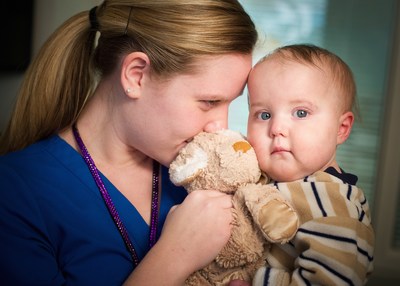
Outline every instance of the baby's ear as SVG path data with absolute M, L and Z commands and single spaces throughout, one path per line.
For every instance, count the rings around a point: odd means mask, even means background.
M 173 183 L 178 186 L 186 185 L 192 181 L 207 167 L 208 156 L 206 152 L 200 148 L 195 148 L 189 152 L 181 152 L 178 156 L 170 165 L 169 170 L 170 178 Z
M 350 135 L 354 121 L 354 116 L 353 112 L 349 111 L 340 116 L 339 125 L 337 137 L 337 144 L 339 145 L 343 143 L 347 140 Z

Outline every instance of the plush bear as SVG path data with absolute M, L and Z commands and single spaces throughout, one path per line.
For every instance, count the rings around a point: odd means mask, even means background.
M 232 195 L 234 223 L 229 241 L 211 264 L 204 268 L 192 274 L 186 281 L 186 285 L 227 285 L 230 280 L 237 279 L 251 282 L 256 270 L 265 265 L 265 257 L 271 243 L 287 243 L 295 234 L 299 224 L 297 214 L 276 188 L 262 184 L 260 180 L 263 177 L 253 148 L 240 133 L 230 130 L 226 130 L 214 133 L 201 132 L 180 151 L 177 157 L 170 165 L 170 178 L 175 185 L 182 186 L 189 192 L 196 190 L 218 190 Z

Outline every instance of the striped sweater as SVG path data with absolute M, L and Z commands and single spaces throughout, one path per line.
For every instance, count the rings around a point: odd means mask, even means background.
M 296 235 L 288 244 L 281 245 L 277 244 L 272 245 L 266 261 L 269 266 L 258 270 L 252 285 L 364 285 L 373 268 L 374 233 L 371 223 L 368 204 L 362 190 L 338 177 L 325 172 L 320 171 L 304 179 L 288 183 L 281 183 L 275 182 L 274 184 L 292 204 L 298 213 L 300 220 L 300 226 Z

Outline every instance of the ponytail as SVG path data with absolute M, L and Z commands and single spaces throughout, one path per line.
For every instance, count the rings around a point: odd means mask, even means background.
M 81 12 L 68 20 L 51 35 L 39 52 L 37 56 L 28 69 L 20 89 L 17 101 L 7 127 L 0 141 L 0 154 L 21 149 L 37 141 L 50 136 L 70 126 L 76 119 L 93 89 L 95 80 L 90 65 L 96 33 L 90 29 L 88 12 Z

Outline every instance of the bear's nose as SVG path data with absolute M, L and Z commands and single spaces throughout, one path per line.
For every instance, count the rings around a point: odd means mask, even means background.
M 232 146 L 236 153 L 237 152 L 242 151 L 244 153 L 245 153 L 252 148 L 250 144 L 248 142 L 244 141 L 237 141 L 239 142 L 235 142 Z

